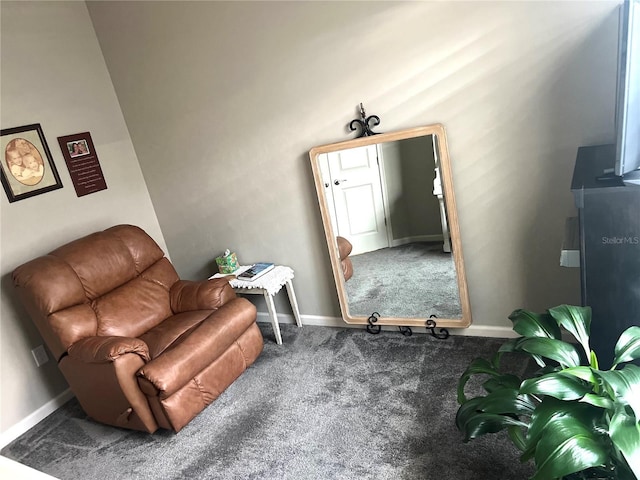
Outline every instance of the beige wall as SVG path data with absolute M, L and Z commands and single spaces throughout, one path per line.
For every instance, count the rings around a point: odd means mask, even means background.
M 185 276 L 204 278 L 212 269 L 211 259 L 228 247 L 236 250 L 242 263 L 265 260 L 289 264 L 296 270 L 296 290 L 303 315 L 339 315 L 306 152 L 313 146 L 349 138 L 346 126 L 356 115 L 359 102 L 382 119 L 378 132 L 441 122 L 447 127 L 473 314 L 476 325 L 511 326 L 506 316 L 518 306 L 540 310 L 561 303 L 579 303 L 578 271 L 558 267 L 565 215 L 575 213 L 569 187 L 577 146 L 612 140 L 617 28 L 614 2 L 367 2 L 366 9 L 361 2 L 89 2 L 89 10 L 167 242 L 178 270 Z
M 85 6 L 84 2 L 1 2 L 0 4 L 2 49 L 0 66 L 1 94 L 0 124 L 3 129 L 40 122 L 63 184 L 62 189 L 9 204 L 4 192 L 0 192 L 0 273 L 2 281 L 0 311 L 0 440 L 20 422 L 67 389 L 67 384 L 52 361 L 37 369 L 29 350 L 44 342 L 23 309 L 14 299 L 10 275 L 16 266 L 78 236 L 119 223 L 134 223 L 142 226 L 166 249 L 139 165 Z M 108 186 L 107 190 L 77 198 L 56 137 L 85 131 L 90 131 Z

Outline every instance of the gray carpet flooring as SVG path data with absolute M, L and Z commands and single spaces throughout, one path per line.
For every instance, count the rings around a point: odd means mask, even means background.
M 462 315 L 455 268 L 451 254 L 442 252 L 442 243 L 417 242 L 391 248 L 386 248 L 362 254 L 350 256 L 354 269 L 353 277 L 345 284 L 351 316 L 368 316 L 376 310 L 383 317 L 427 318 L 432 315 L 441 318 L 460 318 Z
M 430 479 L 447 480 L 526 479 L 533 474 L 532 466 L 519 463 L 518 452 L 505 435 L 498 434 L 464 444 L 455 424 L 457 379 L 475 356 L 490 357 L 504 340 L 456 336 L 440 341 L 424 333 L 406 337 L 390 330 L 374 336 L 361 329 L 282 325 L 283 346 L 275 345 L 269 324 L 259 324 L 265 336 L 265 350 L 252 367 L 178 434 L 160 430 L 153 435 L 100 425 L 87 418 L 73 399 L 1 451 L 3 455 L 64 480 L 149 479 Z M 528 364 L 518 357 L 506 358 L 510 371 L 521 372 Z

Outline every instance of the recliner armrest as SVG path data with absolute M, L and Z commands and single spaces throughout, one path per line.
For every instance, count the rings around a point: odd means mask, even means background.
M 150 360 L 149 350 L 147 344 L 143 341 L 136 338 L 115 336 L 99 337 L 88 337 L 78 341 L 68 348 L 68 352 L 69 356 L 86 363 L 106 363 L 115 361 L 118 357 L 129 353 L 133 353 L 138 355 L 146 362 Z
M 225 304 L 236 296 L 227 278 L 216 278 L 204 281 L 193 281 L 181 280 L 172 285 L 170 292 L 170 300 L 171 308 L 174 314 L 190 311 L 201 310 L 215 310 Z

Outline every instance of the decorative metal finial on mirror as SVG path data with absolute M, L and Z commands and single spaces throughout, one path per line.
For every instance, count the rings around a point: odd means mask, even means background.
M 355 119 L 350 122 L 349 127 L 351 131 L 357 130 L 356 124 L 360 127 L 360 134 L 356 138 L 375 135 L 379 132 L 373 132 L 372 128 L 380 124 L 380 119 L 377 115 L 372 115 L 367 117 L 362 103 L 360 103 L 360 111 L 361 119 Z M 371 126 L 370 123 L 374 123 Z

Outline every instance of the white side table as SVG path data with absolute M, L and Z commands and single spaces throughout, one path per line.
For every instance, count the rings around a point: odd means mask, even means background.
M 271 320 L 277 344 L 282 345 L 282 339 L 273 297 L 285 286 L 288 294 L 289 300 L 296 323 L 298 327 L 302 327 L 297 301 L 292 282 L 294 275 L 294 271 L 289 267 L 280 265 L 276 265 L 273 269 L 260 277 L 252 281 L 240 280 L 234 276 L 251 267 L 249 266 L 240 267 L 233 275 L 216 274 L 209 278 L 216 278 L 230 276 L 231 278 L 229 282 L 232 288 L 239 294 L 262 294 L 265 299 Z

